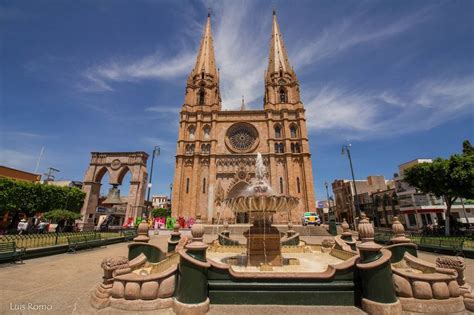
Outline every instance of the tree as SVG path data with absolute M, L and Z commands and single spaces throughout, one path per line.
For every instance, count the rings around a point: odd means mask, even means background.
M 63 220 L 68 221 L 73 221 L 81 218 L 83 216 L 78 213 L 67 210 L 61 209 L 56 209 L 48 212 L 44 215 L 45 218 L 54 222 L 58 222 Z
M 157 217 L 167 217 L 171 216 L 171 211 L 170 209 L 160 208 L 156 208 L 151 211 L 152 216 L 156 218 Z
M 75 212 L 80 212 L 85 196 L 84 192 L 77 188 L 63 187 L 20 181 L 4 178 L 0 178 L 0 213 L 15 211 L 20 211 L 28 214 L 32 214 L 36 212 L 47 212 L 56 209 L 66 209 Z
M 470 155 L 474 154 L 474 148 L 471 144 L 469 140 L 465 140 L 463 143 L 463 155 Z
M 448 159 L 439 158 L 430 163 L 421 163 L 407 169 L 404 176 L 404 181 L 425 193 L 430 193 L 438 197 L 442 197 L 446 204 L 446 212 L 445 235 L 450 235 L 450 222 L 451 208 L 454 202 L 458 198 L 474 198 L 474 154 L 465 154 L 463 155 L 453 155 Z

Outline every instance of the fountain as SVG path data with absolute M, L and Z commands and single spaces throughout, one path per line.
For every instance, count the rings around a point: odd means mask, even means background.
M 264 268 L 270 266 L 281 266 L 283 262 L 280 242 L 281 236 L 279 230 L 271 225 L 272 217 L 275 213 L 283 211 L 289 211 L 298 205 L 299 198 L 283 195 L 276 195 L 268 184 L 266 179 L 267 173 L 262 157 L 261 153 L 258 153 L 256 158 L 255 179 L 253 184 L 240 196 L 233 198 L 225 199 L 227 205 L 236 215 L 240 213 L 247 213 L 250 221 L 254 224 L 243 234 L 247 239 L 247 266 L 261 266 Z
M 210 245 L 203 242 L 204 226 L 198 222 L 191 228 L 192 240 L 181 234 L 177 224 L 168 242 L 168 249 L 166 253 L 153 244 L 148 243 L 149 237 L 137 237 L 129 247 L 127 257 L 108 257 L 102 262 L 103 278 L 91 296 L 91 305 L 98 309 L 110 307 L 130 311 L 137 311 L 170 308 L 178 315 L 208 313 L 211 304 L 254 304 L 359 306 L 369 314 L 401 315 L 403 311 L 412 314 L 451 313 L 462 314 L 467 310 L 474 311 L 474 292 L 463 280 L 464 261 L 449 257 L 439 258 L 436 265 L 425 262 L 417 257 L 416 245 L 405 236 L 403 225 L 394 217 L 392 245 L 384 246 L 374 243 L 375 231 L 369 219 L 362 213 L 357 229 L 358 239 L 349 230 L 347 222 L 342 223 L 343 234 L 331 239 L 326 239 L 320 244 L 308 244 L 300 240 L 290 220 L 287 233 L 283 235 L 272 223 L 272 216 L 277 213 L 294 209 L 300 200 L 296 197 L 275 194 L 268 183 L 266 169 L 260 153 L 256 159 L 255 178 L 249 187 L 238 196 L 224 199 L 222 192 L 218 198 L 236 214 L 245 213 L 253 225 L 243 233 L 247 241 L 245 245 L 232 238 L 228 223 L 224 222 L 224 229 Z M 147 225 L 139 228 L 141 236 L 147 236 Z

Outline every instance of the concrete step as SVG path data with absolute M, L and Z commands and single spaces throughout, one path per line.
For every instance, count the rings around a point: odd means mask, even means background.
M 353 281 L 345 281 L 317 282 L 313 283 L 309 282 L 292 282 L 264 281 L 260 282 L 221 280 L 209 280 L 209 297 L 213 304 L 239 304 L 270 305 L 274 304 L 285 305 L 331 305 L 354 306 L 357 300 L 356 288 Z
M 223 314 L 242 315 L 278 315 L 282 314 L 305 315 L 324 315 L 328 314 L 347 315 L 362 315 L 367 313 L 360 309 L 354 306 L 314 306 L 292 305 L 228 305 L 223 304 L 219 305 L 211 303 L 208 315 L 219 315 Z

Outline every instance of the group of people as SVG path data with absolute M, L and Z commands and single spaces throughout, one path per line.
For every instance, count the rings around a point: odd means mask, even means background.
M 41 234 L 47 232 L 47 230 L 49 223 L 39 218 L 34 217 L 32 220 L 31 224 L 24 218 L 20 220 L 17 226 L 17 230 L 18 234 L 25 234 L 30 232 L 39 233 Z

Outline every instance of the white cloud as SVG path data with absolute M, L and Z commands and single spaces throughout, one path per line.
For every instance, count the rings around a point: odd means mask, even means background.
M 384 24 L 365 14 L 356 14 L 341 21 L 339 20 L 326 28 L 314 38 L 304 38 L 296 46 L 300 48 L 292 59 L 295 68 L 300 69 L 307 65 L 314 64 L 324 59 L 333 57 L 357 45 L 377 41 L 385 40 L 407 31 L 416 25 L 424 21 L 428 18 L 429 7 L 393 21 L 389 21 L 383 20 Z
M 250 14 L 256 10 L 249 1 L 234 1 L 230 2 L 222 2 L 213 4 L 216 18 L 213 26 L 216 61 L 221 70 L 221 93 L 224 109 L 234 109 L 240 107 L 242 95 L 251 108 L 253 102 L 259 101 L 258 106 L 262 105 L 260 101 L 264 90 L 263 74 L 268 61 L 268 43 L 270 34 L 271 11 L 263 19 L 261 15 Z
M 80 84 L 82 89 L 88 91 L 113 91 L 111 83 L 115 82 L 136 81 L 147 79 L 172 79 L 183 75 L 190 71 L 193 64 L 194 54 L 189 51 L 183 51 L 172 57 L 168 58 L 163 57 L 159 52 L 136 59 L 127 60 L 116 58 L 101 65 L 89 68 L 81 74 L 87 82 Z
M 465 78 L 447 79 L 434 79 L 424 80 L 417 84 L 410 90 L 406 92 L 385 91 L 384 93 L 352 91 L 339 87 L 326 86 L 306 104 L 307 114 L 307 121 L 309 129 L 329 132 L 337 137 L 359 139 L 376 138 L 402 134 L 422 130 L 427 130 L 472 112 L 474 107 L 474 76 L 464 77 Z

